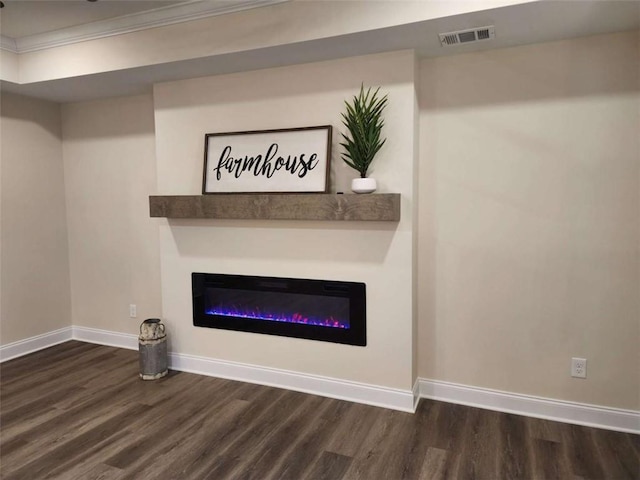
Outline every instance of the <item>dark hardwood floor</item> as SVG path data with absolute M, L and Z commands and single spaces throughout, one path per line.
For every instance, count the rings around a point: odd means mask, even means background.
M 146 383 L 138 379 L 137 352 L 73 341 L 1 364 L 0 445 L 0 476 L 3 480 L 56 478 L 65 480 L 82 479 L 431 479 L 449 478 L 462 479 L 640 479 L 640 436 L 522 417 L 423 399 L 414 415 L 284 390 L 172 371 L 166 378 Z

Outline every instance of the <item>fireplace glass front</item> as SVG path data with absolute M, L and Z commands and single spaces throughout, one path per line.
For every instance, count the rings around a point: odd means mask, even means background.
M 364 283 L 300 279 L 200 273 L 192 273 L 193 321 L 196 326 L 277 335 L 362 346 L 366 346 L 366 287 Z

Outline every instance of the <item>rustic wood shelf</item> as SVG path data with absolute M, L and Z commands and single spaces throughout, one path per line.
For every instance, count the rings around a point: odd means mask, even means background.
M 182 196 L 149 196 L 150 217 L 181 218 L 284 220 L 359 221 L 392 221 L 396 222 L 400 220 L 400 194 L 225 194 Z

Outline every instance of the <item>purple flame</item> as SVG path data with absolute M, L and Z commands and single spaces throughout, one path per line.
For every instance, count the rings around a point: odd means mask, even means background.
M 289 315 L 280 314 L 262 313 L 257 309 L 253 311 L 243 311 L 235 309 L 211 308 L 206 311 L 206 315 L 214 315 L 228 317 L 235 317 L 259 320 L 309 325 L 335 328 L 350 329 L 350 323 L 338 320 L 331 316 L 327 318 L 323 319 L 311 317 L 307 317 L 299 313 L 287 314 Z

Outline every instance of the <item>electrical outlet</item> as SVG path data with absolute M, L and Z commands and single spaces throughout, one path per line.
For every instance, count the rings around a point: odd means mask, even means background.
M 583 358 L 579 358 L 573 357 L 571 363 L 571 376 L 578 378 L 586 378 L 587 368 L 587 359 Z
M 134 304 L 130 304 L 129 307 L 129 314 L 130 318 L 136 318 L 137 316 L 137 306 Z

